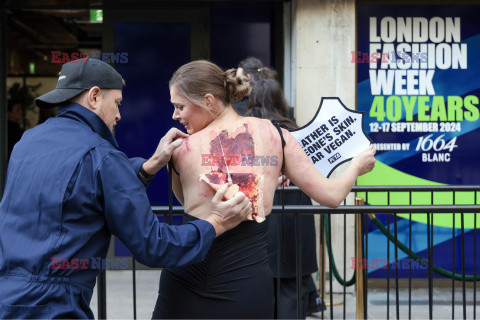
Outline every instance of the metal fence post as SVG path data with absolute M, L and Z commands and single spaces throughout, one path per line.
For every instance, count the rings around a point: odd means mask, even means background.
M 326 305 L 325 296 L 325 287 L 326 271 L 325 266 L 326 240 L 324 215 L 323 213 L 320 217 L 320 234 L 319 241 L 320 239 L 319 252 L 320 265 L 319 276 L 319 295 L 321 298 L 323 303 Z M 321 319 L 324 319 L 325 308 L 322 308 L 321 315 Z
M 364 319 L 364 307 L 363 284 L 363 269 L 358 270 L 357 268 L 355 285 L 356 289 L 356 319 Z M 363 262 L 362 229 L 362 213 L 358 214 L 355 214 L 355 229 L 356 245 L 355 252 L 356 262 L 360 259 L 361 263 L 360 266 L 363 268 L 364 264 Z M 355 197 L 355 205 L 363 205 L 364 203 L 363 198 Z M 359 264 L 355 263 L 355 267 L 358 268 Z
M 319 259 L 319 290 L 318 288 L 319 296 L 323 299 L 321 300 L 325 301 L 324 297 L 325 293 L 325 283 L 324 279 L 326 279 L 325 259 L 326 249 L 325 243 L 326 243 L 325 233 L 323 231 L 324 226 L 324 222 L 323 220 L 324 214 L 320 215 L 320 232 Z
M 302 296 L 303 298 L 302 277 L 303 273 L 302 266 L 302 243 L 300 237 L 302 233 L 302 227 L 299 214 L 295 214 L 295 237 L 296 259 L 296 278 L 297 300 L 297 318 L 300 319 L 302 318 L 303 309 L 303 305 Z
M 104 270 L 98 275 L 97 282 L 98 280 L 97 289 L 98 313 L 98 319 L 106 319 L 107 317 L 106 302 L 106 270 Z

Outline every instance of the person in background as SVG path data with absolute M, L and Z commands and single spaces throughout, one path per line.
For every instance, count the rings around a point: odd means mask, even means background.
M 272 215 L 268 229 L 267 240 L 270 267 L 274 277 L 274 285 L 277 286 L 277 278 L 280 278 L 280 286 L 279 295 L 276 299 L 277 319 L 292 319 L 297 317 L 296 270 L 295 227 L 295 218 L 292 214 L 283 216 L 277 215 Z M 295 129 L 299 127 L 291 118 L 292 110 L 285 99 L 281 85 L 274 79 L 264 79 L 256 82 L 249 97 L 245 116 L 249 116 L 272 120 L 277 120 L 280 124 L 289 129 Z M 300 244 L 302 252 L 302 289 L 303 303 L 302 318 L 306 318 L 307 314 L 325 310 L 325 305 L 319 296 L 311 274 L 318 270 L 317 264 L 314 215 L 300 215 L 301 227 Z M 302 190 L 295 192 L 289 192 L 284 194 L 286 205 L 312 205 L 311 200 Z M 281 205 L 280 197 L 278 189 L 274 198 L 274 205 Z M 277 265 L 277 254 L 281 254 L 281 261 L 280 266 Z M 280 247 L 278 242 L 280 233 Z
M 23 121 L 25 108 L 33 102 L 33 98 L 28 92 L 28 87 L 21 87 L 19 83 L 15 83 L 9 90 L 9 94 L 10 96 L 7 102 L 8 114 L 8 131 L 7 135 L 8 141 L 8 157 L 10 157 L 12 151 L 14 146 L 20 139 L 24 132 L 23 128 L 20 126 Z
M 237 76 L 245 76 L 249 79 L 250 92 L 256 82 L 262 79 L 275 79 L 278 73 L 273 69 L 266 67 L 261 60 L 255 57 L 249 57 L 239 62 L 236 72 Z M 232 105 L 235 111 L 240 115 L 244 115 L 247 110 L 248 93 L 241 101 L 237 102 Z

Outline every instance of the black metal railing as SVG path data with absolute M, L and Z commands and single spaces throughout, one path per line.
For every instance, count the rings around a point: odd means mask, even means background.
M 394 234 L 390 235 L 390 214 L 387 221 L 388 227 L 386 231 L 377 219 L 373 220 L 376 226 L 384 232 L 389 238 L 387 250 L 390 248 L 390 241 L 394 244 L 395 261 L 398 262 L 398 252 L 399 248 L 410 256 L 408 284 L 408 318 L 410 319 L 412 315 L 411 286 L 411 267 L 412 257 L 428 268 L 428 318 L 433 318 L 434 297 L 433 293 L 434 273 L 438 274 L 446 278 L 451 278 L 452 289 L 451 314 L 452 320 L 455 316 L 455 281 L 462 281 L 462 319 L 467 318 L 466 297 L 466 281 L 473 281 L 473 318 L 476 319 L 476 283 L 477 279 L 476 270 L 477 251 L 476 246 L 476 231 L 477 227 L 476 214 L 473 215 L 474 223 L 473 222 L 474 243 L 473 256 L 474 270 L 473 275 L 467 276 L 465 272 L 465 233 L 464 222 L 466 213 L 478 213 L 477 196 L 480 186 L 421 186 L 407 187 L 358 187 L 357 192 L 366 191 L 365 199 L 368 199 L 369 195 L 374 192 L 387 194 L 387 205 L 391 203 L 391 195 L 400 192 L 408 192 L 408 201 L 412 204 L 412 195 L 421 192 L 429 194 L 429 204 L 424 212 L 421 208 L 422 213 L 426 213 L 427 241 L 428 260 L 422 259 L 412 251 L 412 213 L 418 212 L 419 206 L 414 210 L 408 210 L 408 214 L 409 228 L 408 234 L 409 238 L 409 244 L 408 248 L 398 241 L 397 234 L 397 214 L 402 212 L 389 205 L 392 210 L 384 213 L 393 213 L 394 223 Z M 434 264 L 434 243 L 433 220 L 437 213 L 441 214 L 452 213 L 452 262 L 451 271 L 440 268 Z M 461 222 L 461 256 L 462 274 L 455 274 L 455 221 L 456 213 L 459 213 Z M 400 318 L 398 263 L 394 264 L 395 270 L 395 318 Z M 451 206 L 442 205 L 443 209 L 439 209 L 435 202 L 435 195 L 439 195 L 443 198 L 447 197 L 447 193 L 451 193 Z M 390 270 L 387 269 L 387 310 L 386 318 L 389 318 L 390 300 L 388 296 L 390 292 Z M 466 204 L 458 205 L 458 193 L 465 195 L 469 194 L 471 199 L 463 202 L 470 202 L 474 205 Z M 368 262 L 367 245 L 363 251 Z M 368 242 L 368 232 L 364 232 L 363 237 Z M 367 305 L 365 305 L 364 318 L 367 317 Z M 367 228 L 371 220 L 366 219 Z M 368 295 L 368 287 L 363 291 Z M 388 258 L 389 261 L 391 253 L 387 252 Z M 365 223 L 364 218 L 361 223 Z
M 462 281 L 462 317 L 467 319 L 466 282 L 472 280 L 473 284 L 473 319 L 476 319 L 476 288 L 477 276 L 476 272 L 477 248 L 477 230 L 476 213 L 480 212 L 480 207 L 477 203 L 477 194 L 480 190 L 480 186 L 356 186 L 351 190 L 362 197 L 365 204 L 359 204 L 363 201 L 357 201 L 355 205 L 342 205 L 335 209 L 314 205 L 301 206 L 295 205 L 285 205 L 283 213 L 296 215 L 296 228 L 295 241 L 297 248 L 296 264 L 297 268 L 297 317 L 301 318 L 300 313 L 302 301 L 300 292 L 301 284 L 301 261 L 298 236 L 301 232 L 299 218 L 302 214 L 322 214 L 320 221 L 320 260 L 325 259 L 325 250 L 329 255 L 328 269 L 324 268 L 324 262 L 320 261 L 320 286 L 321 298 L 325 301 L 325 289 L 326 275 L 330 274 L 329 289 L 329 318 L 334 319 L 333 280 L 334 276 L 343 288 L 342 313 L 334 315 L 343 319 L 347 318 L 346 287 L 355 282 L 357 289 L 355 306 L 357 318 L 368 318 L 368 270 L 363 267 L 355 271 L 353 278 L 348 282 L 346 278 L 347 262 L 347 214 L 356 214 L 356 229 L 360 236 L 355 239 L 356 257 L 369 262 L 368 247 L 368 228 L 370 223 L 374 223 L 376 227 L 384 233 L 387 240 L 387 259 L 390 263 L 390 243 L 394 244 L 395 292 L 395 318 L 412 318 L 412 257 L 410 257 L 408 284 L 408 307 L 407 314 L 401 314 L 400 288 L 398 268 L 398 249 L 413 255 L 413 259 L 428 268 L 428 317 L 432 320 L 434 300 L 433 294 L 434 272 L 439 273 L 448 278 L 451 274 L 452 294 L 452 318 L 455 318 L 455 281 Z M 461 233 L 462 275 L 455 274 L 455 243 L 453 239 L 452 267 L 451 271 L 434 266 L 433 234 L 433 221 L 435 214 L 453 214 L 452 235 L 455 240 L 455 215 L 460 214 Z M 412 252 L 412 214 L 426 214 L 428 259 L 424 259 Z M 336 268 L 334 254 L 331 247 L 332 237 L 330 216 L 343 214 L 343 280 Z M 466 276 L 465 269 L 464 214 L 474 214 L 474 248 L 473 252 L 474 274 Z M 99 276 L 97 292 L 98 296 L 98 318 L 103 319 L 107 317 L 106 306 L 105 272 Z M 408 214 L 409 225 L 408 246 L 398 241 L 397 214 Z M 379 315 L 380 318 L 390 318 L 390 264 L 388 262 L 386 282 L 387 287 L 386 314 Z M 430 204 L 414 204 L 413 196 L 417 193 L 430 193 Z M 435 194 L 443 195 L 448 192 L 452 194 L 452 204 L 435 204 Z M 135 263 L 133 259 L 133 318 L 137 318 Z M 408 192 L 408 204 L 392 204 L 392 195 Z M 472 193 L 471 204 L 458 204 L 457 196 L 460 193 Z M 167 221 L 169 206 L 151 207 L 156 214 L 165 216 L 163 221 Z M 369 199 L 380 193 L 386 194 L 385 204 L 370 204 Z M 387 228 L 376 218 L 375 214 L 387 214 Z M 174 206 L 171 212 L 176 215 L 183 213 L 183 206 Z M 282 206 L 273 206 L 272 214 L 282 213 Z M 297 187 L 286 187 L 286 192 L 297 192 Z M 393 235 L 390 231 L 390 219 L 393 215 Z M 322 320 L 325 315 L 323 310 L 321 314 Z

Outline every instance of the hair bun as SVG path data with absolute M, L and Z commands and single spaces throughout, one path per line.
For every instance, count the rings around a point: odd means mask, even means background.
M 224 85 L 226 89 L 228 103 L 239 101 L 249 93 L 250 87 L 248 77 L 244 76 L 236 76 L 236 69 L 228 69 L 225 73 Z

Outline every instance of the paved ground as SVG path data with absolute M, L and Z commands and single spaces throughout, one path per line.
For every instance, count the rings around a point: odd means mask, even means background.
M 133 319 L 133 300 L 132 271 L 107 271 L 107 319 Z M 150 319 L 153 311 L 157 295 L 160 270 L 140 270 L 136 272 L 137 287 L 136 291 L 137 299 L 137 319 Z M 381 288 L 373 288 L 369 286 L 367 311 L 369 319 L 387 319 L 387 299 L 386 290 Z M 452 319 L 451 301 L 452 297 L 450 286 L 444 287 L 434 287 L 433 319 Z M 412 319 L 425 319 L 429 318 L 428 292 L 426 288 L 416 288 L 412 290 Z M 400 289 L 399 304 L 400 318 L 408 320 L 408 293 L 407 289 Z M 343 295 L 335 294 L 333 298 L 334 303 L 333 310 L 333 319 L 344 319 Z M 345 302 L 345 319 L 355 319 L 355 294 L 347 294 Z M 461 286 L 455 289 L 455 318 L 463 319 L 462 295 Z M 473 319 L 473 288 L 467 288 L 467 319 Z M 391 319 L 396 319 L 395 290 L 391 288 L 389 313 Z M 477 305 L 476 316 L 480 319 L 480 289 L 477 288 Z M 97 296 L 95 290 L 91 305 L 93 311 L 97 316 Z M 323 314 L 323 319 L 330 319 L 331 311 L 329 307 Z M 306 319 L 322 319 L 322 313 L 316 313 Z
M 107 271 L 107 319 L 133 319 L 133 295 L 132 270 L 124 270 Z M 157 297 L 160 273 L 160 270 L 136 270 L 137 319 L 151 319 Z M 97 318 L 97 293 L 95 288 L 91 303 L 91 308 Z

